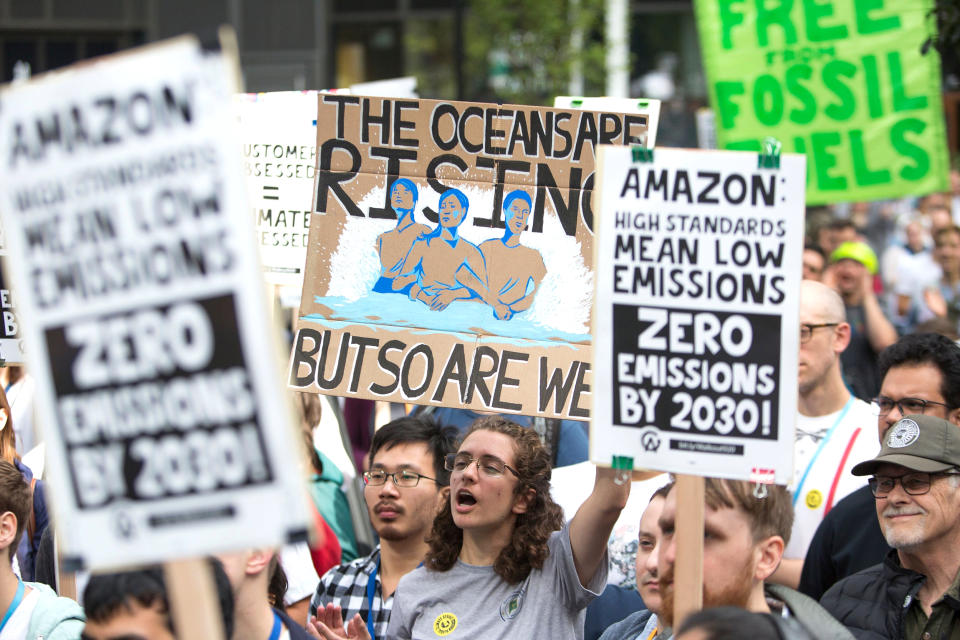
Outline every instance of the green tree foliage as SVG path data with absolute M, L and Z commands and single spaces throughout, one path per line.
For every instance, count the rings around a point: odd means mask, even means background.
M 552 105 L 553 96 L 567 94 L 574 63 L 578 61 L 582 64 L 586 94 L 601 94 L 604 86 L 603 0 L 470 0 L 464 22 L 466 60 L 464 66 L 468 98 L 537 105 Z M 583 45 L 578 54 L 570 42 L 577 26 L 581 29 Z

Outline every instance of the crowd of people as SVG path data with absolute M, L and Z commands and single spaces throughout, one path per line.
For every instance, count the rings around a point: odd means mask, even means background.
M 960 277 L 960 174 L 953 172 L 954 193 L 925 196 L 911 205 L 882 203 L 808 211 L 800 302 L 797 422 L 793 479 L 788 488 L 706 478 L 702 612 L 674 620 L 677 511 L 682 509 L 673 479 L 659 473 L 635 482 L 621 470 L 597 468 L 587 499 L 568 508 L 552 488 L 553 473 L 587 459 L 587 426 L 583 423 L 481 414 L 459 409 L 418 409 L 373 430 L 372 414 L 349 400 L 343 409 L 354 437 L 351 451 L 331 451 L 316 434 L 324 412 L 315 395 L 297 394 L 308 464 L 304 471 L 316 534 L 311 542 L 274 549 L 234 550 L 209 559 L 226 637 L 236 639 L 577 638 L 616 640 L 687 638 L 960 638 Z M 33 425 L 34 381 L 22 367 L 0 367 L 0 555 L 0 640 L 177 638 L 163 571 L 158 567 L 86 577 L 76 600 L 62 596 L 55 551 L 55 531 L 43 484 L 43 451 Z M 630 546 L 615 545 L 614 527 L 631 498 L 646 502 Z M 635 566 L 635 583 L 625 590 L 610 574 L 611 559 Z M 352 482 L 363 499 L 349 501 Z

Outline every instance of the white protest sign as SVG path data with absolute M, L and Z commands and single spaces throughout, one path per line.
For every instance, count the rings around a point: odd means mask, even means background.
M 655 149 L 653 162 L 634 162 L 629 148 L 601 147 L 600 181 L 601 203 L 596 242 L 596 305 L 593 330 L 595 383 L 591 435 L 591 460 L 610 466 L 613 456 L 632 456 L 635 467 L 687 474 L 787 484 L 791 479 L 797 391 L 798 310 L 804 214 L 805 161 L 803 155 L 783 155 L 779 169 L 758 169 L 758 155 L 744 152 Z
M 0 262 L 0 359 L 3 364 L 16 364 L 24 362 L 24 357 L 18 319 L 15 306 L 15 297 L 12 293 L 8 281 L 8 277 L 4 274 L 5 266 Z M 0 229 L 0 257 L 5 257 L 7 253 L 2 231 Z
M 317 91 L 291 91 L 273 93 L 241 94 L 234 97 L 234 105 L 240 124 L 244 172 L 265 278 L 271 283 L 301 287 L 308 240 L 316 159 Z
M 161 561 L 233 548 L 272 545 L 305 531 L 306 515 L 288 402 L 279 385 L 280 368 L 246 202 L 231 96 L 236 92 L 236 55 L 203 49 L 195 39 L 186 37 L 77 66 L 0 90 L 0 141 L 5 179 L 0 185 L 0 211 L 10 254 L 6 264 L 16 289 L 31 371 L 38 379 L 38 400 L 49 459 L 47 470 L 66 556 L 93 568 Z
M 644 146 L 653 148 L 655 145 L 661 107 L 661 101 L 656 99 L 640 98 L 594 97 L 571 96 L 556 96 L 554 100 L 554 107 L 571 108 L 595 111 L 625 113 L 642 115 L 647 118 L 646 123 L 648 127 Z

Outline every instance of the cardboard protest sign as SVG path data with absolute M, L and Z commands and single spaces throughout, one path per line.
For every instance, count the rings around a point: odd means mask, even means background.
M 698 475 L 787 483 L 792 477 L 793 424 L 796 413 L 799 285 L 801 277 L 804 200 L 804 157 L 784 154 L 779 169 L 758 169 L 757 153 L 656 149 L 653 162 L 633 163 L 629 149 L 602 147 L 601 152 L 596 269 L 597 288 L 594 321 L 594 381 L 596 386 L 591 427 L 591 460 L 610 466 L 613 455 L 633 457 L 635 467 Z
M 295 388 L 339 395 L 544 416 L 586 418 L 590 392 L 590 312 L 593 283 L 592 262 L 594 154 L 597 143 L 630 144 L 647 135 L 647 116 L 522 106 L 321 95 L 318 112 L 318 174 L 299 326 L 291 360 L 290 383 Z
M 858 0 L 853 2 L 781 3 L 767 7 L 762 3 L 733 3 L 720 0 L 698 0 L 694 3 L 711 103 L 716 113 L 716 132 L 720 148 L 758 151 L 766 135 L 780 139 L 784 150 L 806 154 L 808 159 L 807 204 L 874 200 L 948 190 L 948 163 L 941 96 L 941 74 L 938 54 L 932 49 L 923 55 L 920 48 L 935 28 L 931 0 Z
M 238 73 L 235 54 L 206 50 L 194 38 L 182 38 L 69 68 L 0 90 L 0 139 L 6 179 L 0 184 L 0 211 L 10 254 L 6 264 L 16 288 L 31 371 L 36 377 L 55 506 L 66 555 L 92 568 L 158 561 L 247 546 L 272 545 L 305 531 L 305 510 L 297 465 L 298 443 L 292 437 L 288 404 L 278 383 L 280 369 L 246 203 L 231 98 Z
M 234 97 L 234 105 L 240 124 L 244 172 L 265 277 L 270 283 L 301 287 L 309 230 L 316 156 L 317 91 L 291 92 L 241 94 Z
M 554 100 L 554 107 L 637 114 L 645 115 L 648 119 L 648 131 L 646 140 L 641 140 L 640 144 L 651 148 L 655 146 L 661 107 L 661 101 L 656 99 L 640 98 L 592 97 L 576 96 L 556 96 Z

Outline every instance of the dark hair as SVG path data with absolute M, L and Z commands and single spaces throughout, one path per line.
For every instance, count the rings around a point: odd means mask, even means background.
M 169 613 L 169 604 L 163 570 L 157 565 L 137 570 L 92 575 L 84 591 L 84 608 L 87 619 L 102 623 L 108 621 L 122 608 L 130 612 L 132 601 L 145 608 L 159 607 L 162 612 Z M 226 638 L 232 637 L 234 623 L 234 600 L 229 580 L 221 563 L 215 558 L 207 558 L 208 563 L 213 573 Z M 167 614 L 166 627 L 176 635 L 171 617 Z
M 818 244 L 808 241 L 804 243 L 803 251 L 810 251 L 814 252 L 818 254 L 826 261 L 827 257 L 824 251 Z
M 950 410 L 960 407 L 960 347 L 951 339 L 937 333 L 915 333 L 904 336 L 881 352 L 878 361 L 878 368 L 881 381 L 885 378 L 889 370 L 894 367 L 930 364 L 939 369 L 942 379 L 939 390 Z
M 739 509 L 746 514 L 750 522 L 750 528 L 755 542 L 774 535 L 782 537 L 785 545 L 789 542 L 794 518 L 794 512 L 790 493 L 782 485 L 766 485 L 766 497 L 758 498 L 754 495 L 756 484 L 744 481 L 710 478 L 705 478 L 705 504 L 712 509 L 729 508 Z
M 781 636 L 775 621 L 769 614 L 754 613 L 738 607 L 723 606 L 721 607 L 709 608 L 690 614 L 676 630 L 676 636 L 697 630 L 701 631 L 705 640 L 739 640 L 743 638 L 754 640 L 780 640 Z
M 835 231 L 846 229 L 852 229 L 856 230 L 856 226 L 850 219 L 844 218 L 835 218 L 826 225 L 826 228 Z
M 17 525 L 16 535 L 8 550 L 9 557 L 11 561 L 16 551 L 28 520 L 32 507 L 32 498 L 29 486 L 25 481 L 21 472 L 14 464 L 4 459 L 0 459 L 0 514 L 10 511 L 16 517 Z
M 6 412 L 6 423 L 0 431 L 0 458 L 12 464 L 16 461 L 20 460 L 20 456 L 16 449 L 16 437 L 13 424 L 12 412 L 4 389 L 0 385 L 0 407 Z
M 523 427 L 499 416 L 486 416 L 475 421 L 465 435 L 484 430 L 505 434 L 514 440 L 515 465 L 519 476 L 513 495 L 521 495 L 533 490 L 533 498 L 524 513 L 518 515 L 510 541 L 500 552 L 493 566 L 495 573 L 511 585 L 523 581 L 533 568 L 540 569 L 549 554 L 547 543 L 552 532 L 563 527 L 563 513 L 561 507 L 554 502 L 550 494 L 551 463 L 549 453 L 542 443 L 535 430 Z M 428 569 L 445 572 L 453 567 L 462 549 L 463 532 L 453 521 L 450 500 L 446 500 L 441 511 L 436 518 L 427 541 L 430 547 L 424 562 Z
M 673 488 L 676 482 L 671 478 L 666 484 L 660 487 L 653 492 L 648 503 L 653 501 L 657 497 L 666 499 L 666 498 L 669 493 Z
M 953 234 L 960 235 L 960 226 L 954 225 L 950 225 L 939 229 L 934 233 L 934 243 L 936 248 L 940 247 L 944 241 L 943 237 L 949 234 Z
M 455 427 L 443 426 L 430 416 L 405 416 L 388 423 L 375 432 L 370 446 L 369 461 L 372 466 L 376 454 L 382 449 L 390 449 L 397 445 L 411 443 L 424 443 L 433 456 L 434 476 L 439 487 L 449 485 L 449 473 L 444 466 L 444 459 L 447 454 L 457 450 L 457 431 Z
M 279 554 L 274 554 L 269 565 L 268 600 L 272 607 L 283 610 L 284 606 L 284 601 L 289 584 L 285 571 L 281 564 Z

